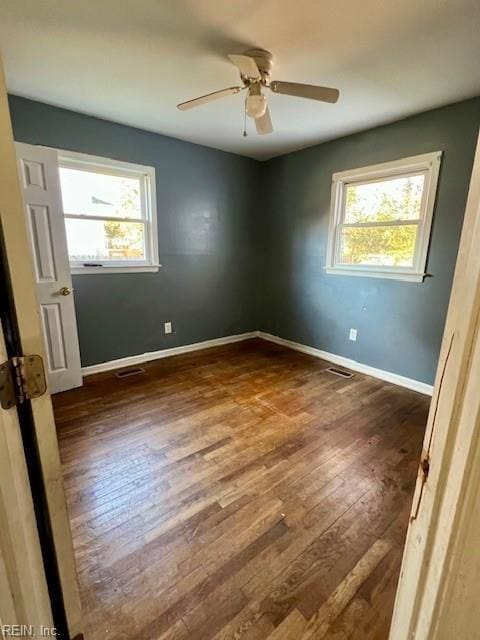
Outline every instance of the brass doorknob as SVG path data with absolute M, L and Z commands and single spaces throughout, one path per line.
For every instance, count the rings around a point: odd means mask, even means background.
M 71 294 L 73 290 L 72 288 L 65 286 L 59 290 L 60 295 L 65 296 L 67 296 Z

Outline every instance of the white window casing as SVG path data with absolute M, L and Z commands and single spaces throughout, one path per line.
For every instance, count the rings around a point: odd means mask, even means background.
M 333 175 L 327 250 L 326 273 L 336 275 L 346 275 L 395 279 L 416 282 L 422 282 L 426 274 L 425 272 L 442 152 L 434 152 L 352 170 L 338 172 Z M 361 222 L 345 224 L 345 196 L 348 185 L 362 185 L 389 179 L 414 176 L 424 174 L 424 179 L 419 216 L 416 220 L 402 220 Z M 340 231 L 345 227 L 382 227 L 391 225 L 397 226 L 406 225 L 416 225 L 417 229 L 412 266 L 353 264 L 342 263 L 339 258 L 341 236 Z
M 64 210 L 65 219 L 90 220 L 112 220 L 118 222 L 132 222 L 144 225 L 145 251 L 145 256 L 143 260 L 114 260 L 70 261 L 71 271 L 74 274 L 156 272 L 160 266 L 159 261 L 156 194 L 155 169 L 152 167 L 69 151 L 59 150 L 58 155 L 59 168 L 75 169 L 83 171 L 90 171 L 97 174 L 103 173 L 108 175 L 135 179 L 139 181 L 140 189 L 141 218 L 129 218 L 74 214 Z

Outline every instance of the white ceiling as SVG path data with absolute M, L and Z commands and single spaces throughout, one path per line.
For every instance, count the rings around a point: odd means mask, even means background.
M 480 94 L 480 1 L 471 0 L 0 0 L 0 42 L 10 92 L 23 96 L 247 156 L 264 159 L 468 97 Z M 242 137 L 242 93 L 184 113 L 175 109 L 178 102 L 238 83 L 239 77 L 226 55 L 254 46 L 270 50 L 276 57 L 272 78 L 338 87 L 342 93 L 336 106 L 268 93 L 275 132 L 268 136 L 256 136 L 251 120 L 249 137 Z

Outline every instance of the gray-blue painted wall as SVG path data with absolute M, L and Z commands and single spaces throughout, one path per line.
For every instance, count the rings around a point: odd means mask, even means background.
M 264 331 L 376 367 L 428 383 L 433 382 L 447 309 L 480 120 L 480 99 L 478 98 L 414 116 L 404 120 L 280 157 L 267 163 L 263 170 L 265 222 L 262 241 L 267 249 L 258 268 L 262 278 L 257 294 L 262 303 L 260 325 Z M 383 279 L 328 275 L 324 273 L 332 173 L 437 150 L 443 150 L 442 164 L 432 231 L 427 271 L 431 275 L 422 284 Z M 349 328 L 358 329 L 357 342 L 348 341 Z
M 423 114 L 262 163 L 13 96 L 9 97 L 15 137 L 19 141 L 45 145 L 150 165 L 156 167 L 160 257 L 163 267 L 155 274 L 82 275 L 73 277 L 82 361 L 86 365 L 116 358 L 257 329 L 265 331 L 386 370 L 429 383 L 433 381 L 448 302 L 480 118 L 480 97 Z M 420 284 L 388 280 L 326 275 L 324 271 L 331 181 L 334 172 L 437 150 L 444 151 L 428 263 L 429 278 Z M 163 321 L 173 321 L 174 335 L 163 335 Z M 347 340 L 350 327 L 358 328 L 357 343 Z
M 84 366 L 117 358 L 244 332 L 256 329 L 254 302 L 250 294 L 254 265 L 254 229 L 251 216 L 257 184 L 257 162 L 249 159 L 17 97 L 9 96 L 15 140 L 49 146 L 154 166 L 156 171 L 159 244 L 161 268 L 158 273 L 74 275 L 75 300 L 82 362 Z M 164 335 L 163 324 L 172 320 L 174 334 Z

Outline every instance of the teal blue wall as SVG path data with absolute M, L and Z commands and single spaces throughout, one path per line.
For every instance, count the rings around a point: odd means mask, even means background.
M 15 139 L 148 165 L 156 167 L 160 257 L 163 266 L 157 274 L 75 275 L 74 282 L 82 361 L 86 365 L 116 358 L 258 329 L 427 383 L 433 382 L 449 297 L 480 118 L 480 98 L 462 102 L 262 163 L 13 96 L 10 100 Z M 334 172 L 437 150 L 444 151 L 427 268 L 430 276 L 422 283 L 328 275 L 324 272 L 331 180 Z M 163 335 L 163 321 L 173 321 L 174 335 Z M 357 343 L 347 340 L 350 326 L 358 329 Z
M 263 230 L 265 246 L 269 249 L 262 256 L 258 271 L 262 278 L 257 295 L 262 302 L 260 324 L 264 331 L 376 367 L 428 383 L 433 382 L 448 303 L 480 120 L 480 99 L 478 98 L 414 116 L 404 120 L 280 157 L 267 163 L 263 171 L 265 222 Z M 332 173 L 437 150 L 443 150 L 442 163 L 427 266 L 428 276 L 422 284 L 383 279 L 328 275 L 324 273 Z M 358 329 L 357 342 L 348 341 L 350 327 Z
M 256 161 L 234 155 L 17 97 L 9 96 L 15 140 L 44 145 L 154 166 L 156 170 L 159 245 L 161 268 L 158 273 L 74 275 L 75 300 L 82 362 L 84 366 L 117 358 L 244 332 L 256 329 L 254 302 L 250 295 L 254 264 L 254 229 L 251 216 L 257 184 Z M 164 321 L 173 321 L 173 335 L 163 335 Z

